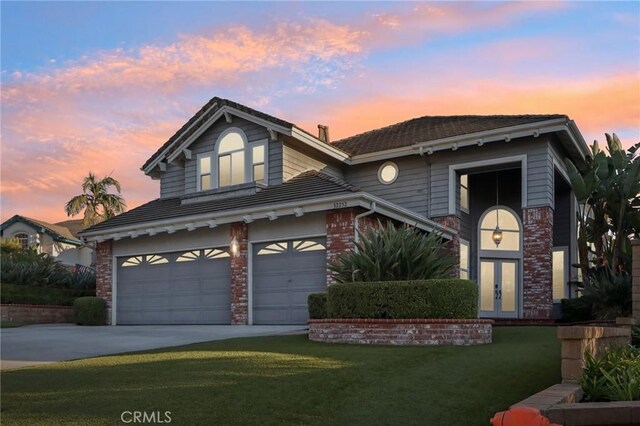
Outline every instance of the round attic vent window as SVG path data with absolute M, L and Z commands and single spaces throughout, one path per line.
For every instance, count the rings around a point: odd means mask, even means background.
M 398 166 L 393 162 L 386 162 L 379 167 L 378 173 L 378 177 L 379 181 L 383 184 L 390 184 L 394 182 L 397 178 L 399 173 Z

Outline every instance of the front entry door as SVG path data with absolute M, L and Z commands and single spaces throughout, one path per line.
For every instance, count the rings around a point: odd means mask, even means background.
M 518 278 L 518 260 L 494 259 L 480 259 L 480 316 L 494 318 L 518 318 L 519 287 Z

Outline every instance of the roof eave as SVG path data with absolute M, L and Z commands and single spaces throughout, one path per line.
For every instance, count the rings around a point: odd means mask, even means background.
M 376 211 L 386 216 L 428 231 L 435 230 L 442 234 L 444 238 L 451 239 L 456 232 L 426 218 L 365 192 L 349 193 L 301 201 L 293 201 L 250 208 L 239 209 L 146 222 L 87 232 L 83 232 L 79 234 L 85 241 L 103 241 L 111 239 L 118 240 L 123 238 L 157 234 L 165 232 L 173 232 L 181 230 L 193 230 L 198 228 L 213 227 L 240 221 L 250 222 L 255 220 L 268 219 L 273 220 L 278 217 L 295 215 L 299 216 L 305 214 L 336 209 L 336 203 L 340 201 L 340 208 L 359 207 L 370 209 L 372 202 L 376 203 Z

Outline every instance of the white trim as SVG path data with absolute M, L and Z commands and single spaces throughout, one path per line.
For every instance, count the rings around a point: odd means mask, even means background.
M 578 205 L 577 200 L 574 194 L 573 189 L 570 192 L 570 250 L 570 261 L 569 266 L 570 278 L 572 278 L 574 269 L 573 264 L 577 264 L 579 260 L 578 258 L 577 241 L 577 223 Z M 573 298 L 573 294 L 568 294 L 568 298 Z M 577 276 L 577 269 L 576 274 Z
M 350 164 L 349 155 L 345 153 L 337 148 L 327 143 L 326 143 L 302 130 L 294 126 L 291 131 L 291 136 L 320 151 L 330 156 L 331 157 Z
M 469 175 L 465 173 L 460 175 L 459 187 L 460 189 L 460 211 L 468 214 L 470 213 L 469 205 L 470 201 L 469 186 Z M 467 196 L 466 199 L 467 206 L 466 208 L 462 206 L 462 186 L 463 188 L 462 181 L 462 176 L 467 176 L 467 183 L 465 187 Z M 456 197 L 457 199 L 457 195 L 456 193 Z
M 248 142 L 249 160 L 249 164 L 248 166 L 250 170 L 249 174 L 251 179 L 249 182 L 256 182 L 255 176 L 253 174 L 254 163 L 253 160 L 253 148 L 261 145 L 264 149 L 264 180 L 263 178 L 264 184 L 268 186 L 269 182 L 269 139 L 266 138 L 254 141 Z
M 209 157 L 210 167 L 210 173 L 209 173 L 211 180 L 211 188 L 209 189 L 214 189 L 214 170 L 213 165 L 214 151 L 209 152 L 196 155 L 196 181 L 197 179 L 196 186 L 197 192 L 203 191 L 201 187 L 201 177 L 200 162 L 202 158 Z
M 297 210 L 304 207 L 304 213 L 309 213 L 351 207 L 357 207 L 370 208 L 372 202 L 376 203 L 376 212 L 427 231 L 438 230 L 445 239 L 451 239 L 457 232 L 447 228 L 427 218 L 409 210 L 367 193 L 358 192 L 301 201 L 294 201 L 278 204 L 270 204 L 255 208 L 251 207 L 235 210 L 179 217 L 151 222 L 146 222 L 109 229 L 83 233 L 83 238 L 89 241 L 123 233 L 127 236 L 127 232 L 139 230 L 147 232 L 150 228 L 158 233 L 166 232 L 166 226 L 173 226 L 174 231 L 185 229 L 187 223 L 192 223 L 196 228 L 208 226 L 211 220 L 215 220 L 218 225 L 243 221 L 243 217 L 250 213 L 253 220 L 266 219 L 270 212 L 277 211 L 279 217 L 296 214 Z M 334 205 L 339 201 L 345 201 L 339 206 Z
M 528 192 L 527 187 L 527 154 L 514 156 L 502 157 L 493 159 L 476 161 L 449 165 L 448 198 L 448 214 L 456 214 L 458 202 L 457 197 L 457 178 L 456 173 L 460 170 L 519 162 L 521 165 L 521 204 L 523 209 L 527 207 Z
M 377 174 L 378 180 L 381 184 L 386 185 L 390 185 L 392 184 L 398 179 L 399 175 L 399 167 L 395 162 L 391 161 L 388 161 L 382 164 L 381 164 L 378 170 Z M 382 177 L 382 173 L 383 169 L 388 166 L 390 166 L 394 168 L 395 172 L 395 176 L 389 181 L 385 181 Z

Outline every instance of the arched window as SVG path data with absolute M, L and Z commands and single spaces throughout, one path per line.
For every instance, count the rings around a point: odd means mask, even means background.
M 19 232 L 21 233 L 16 233 L 13 238 L 15 238 L 19 243 L 22 249 L 25 250 L 29 248 L 29 236 L 27 233 Z
M 202 154 L 198 156 L 198 190 L 202 191 L 255 181 L 261 182 L 265 180 L 266 164 L 266 140 L 257 141 L 249 143 L 244 133 L 238 128 L 230 128 L 221 134 L 216 143 L 214 153 Z
M 481 250 L 520 251 L 520 240 L 521 228 L 520 223 L 517 217 L 511 210 L 504 207 L 494 207 L 486 211 L 481 221 L 480 228 L 480 246 Z M 493 234 L 496 229 L 498 226 L 503 235 L 500 244 L 496 244 L 493 238 Z

